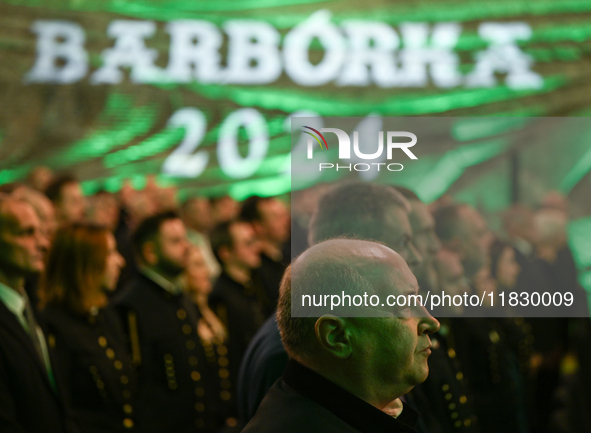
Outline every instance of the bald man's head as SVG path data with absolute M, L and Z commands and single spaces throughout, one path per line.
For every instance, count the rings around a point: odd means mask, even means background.
M 427 334 L 437 331 L 439 324 L 419 305 L 415 307 L 387 305 L 388 296 L 413 295 L 418 293 L 417 280 L 402 257 L 388 247 L 374 242 L 346 239 L 334 239 L 317 244 L 302 254 L 287 271 L 282 282 L 277 315 L 278 324 L 284 345 L 290 356 L 327 377 L 370 403 L 391 401 L 425 379 L 428 372 L 427 360 L 430 341 Z M 314 307 L 318 300 L 337 296 L 350 296 L 352 302 L 345 306 L 341 305 L 333 310 L 329 302 L 322 307 Z M 316 296 L 311 307 L 302 308 L 305 295 Z M 362 306 L 356 303 L 353 297 L 368 299 L 373 296 L 380 302 L 363 301 Z M 371 393 L 372 397 L 362 397 Z

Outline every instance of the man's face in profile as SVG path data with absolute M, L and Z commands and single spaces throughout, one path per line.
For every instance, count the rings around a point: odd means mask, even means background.
M 429 289 L 437 287 L 437 275 L 434 268 L 434 263 L 435 257 L 441 246 L 441 243 L 435 232 L 435 222 L 433 217 L 425 204 L 417 200 L 409 200 L 412 209 L 409 218 L 412 229 L 413 237 L 413 242 L 423 259 L 423 261 L 417 268 L 413 270 L 417 278 L 422 289 Z
M 435 332 L 439 329 L 439 324 L 421 305 L 404 307 L 384 307 L 393 311 L 394 317 L 378 317 L 353 319 L 360 323 L 360 328 L 366 351 L 363 356 L 367 357 L 367 373 L 378 379 L 386 387 L 384 391 L 389 391 L 391 387 L 395 387 L 407 393 L 412 387 L 422 382 L 427 378 L 429 370 L 427 361 L 430 354 L 431 343 L 428 334 Z M 416 279 L 406 264 L 402 262 L 398 256 L 391 253 L 383 265 L 382 286 L 380 290 L 380 299 L 385 301 L 388 295 L 412 295 L 418 293 L 418 285 Z
M 453 295 L 461 295 L 464 293 L 471 293 L 471 288 L 464 274 L 464 271 L 460 257 L 456 253 L 442 248 L 438 253 L 435 260 L 435 268 L 438 274 L 438 287 L 440 292 L 443 291 L 447 294 Z
M 494 238 L 488 229 L 485 221 L 478 211 L 469 206 L 462 206 L 458 215 L 460 219 L 460 229 L 458 235 L 460 251 L 465 270 L 468 275 L 472 276 L 485 265 L 488 259 L 490 246 Z
M 41 232 L 39 219 L 33 209 L 28 203 L 12 201 L 6 204 L 3 211 L 0 236 L 0 266 L 20 276 L 38 273 L 44 270 L 44 260 L 48 246 L 48 240 Z
M 250 224 L 242 222 L 236 222 L 230 226 L 230 233 L 232 237 L 232 247 L 230 250 L 230 260 L 232 264 L 238 267 L 251 270 L 257 268 L 261 265 L 260 246 L 253 229 Z
M 396 252 L 404 259 L 413 272 L 421 265 L 423 259 L 413 242 L 413 233 L 409 219 L 408 213 L 402 208 L 398 206 L 392 206 L 392 208 L 388 213 L 388 220 L 385 225 L 383 239 L 379 239 Z
M 79 222 L 83 220 L 86 212 L 86 200 L 84 197 L 79 183 L 75 182 L 67 183 L 61 188 L 60 195 L 60 199 L 57 205 L 60 214 L 63 220 L 67 222 Z
M 186 231 L 182 220 L 178 219 L 170 219 L 164 221 L 161 226 L 158 234 L 157 243 L 158 266 L 171 275 L 175 275 L 179 274 L 186 268 L 189 252 L 189 244 L 186 237 Z

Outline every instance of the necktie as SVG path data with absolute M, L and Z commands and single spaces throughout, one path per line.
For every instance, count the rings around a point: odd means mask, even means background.
M 28 332 L 41 362 L 45 367 L 49 380 L 54 391 L 56 391 L 55 381 L 48 355 L 46 352 L 46 347 L 43 335 L 35 319 L 33 311 L 28 297 L 25 291 L 22 289 L 21 294 L 25 301 L 25 305 L 23 314 L 28 330 Z
M 33 313 L 28 297 L 25 292 L 24 296 L 25 304 L 23 314 L 28 328 L 28 332 L 31 338 L 36 351 L 42 363 L 46 365 L 43 351 L 38 331 L 38 326 Z

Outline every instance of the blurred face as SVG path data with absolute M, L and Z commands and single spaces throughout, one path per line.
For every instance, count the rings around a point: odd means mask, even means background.
M 125 264 L 125 260 L 117 250 L 115 237 L 110 233 L 107 234 L 107 255 L 105 267 L 105 274 L 103 282 L 103 288 L 108 291 L 113 291 L 116 287 L 120 274 L 121 270 Z
M 443 249 L 438 252 L 435 261 L 435 266 L 438 276 L 438 284 L 439 290 L 451 295 L 461 295 L 464 293 L 470 293 L 471 291 L 468 281 L 464 274 L 464 271 L 461 260 L 458 254 L 448 250 Z
M 497 264 L 497 271 L 496 273 L 497 279 L 505 288 L 513 288 L 515 284 L 521 268 L 515 259 L 515 253 L 513 248 L 508 247 L 503 249 L 499 257 Z
M 400 207 L 394 206 L 388 214 L 388 220 L 385 225 L 384 230 L 384 238 L 382 239 L 387 246 L 399 254 L 406 262 L 414 273 L 421 264 L 423 259 L 413 242 L 413 233 L 407 212 Z
M 227 264 L 241 268 L 251 270 L 257 268 L 261 265 L 260 251 L 260 247 L 250 224 L 244 223 L 236 223 L 231 225 L 230 231 L 233 241 L 232 247 L 229 251 Z
M 258 209 L 261 215 L 261 221 L 257 223 L 260 228 L 260 237 L 274 243 L 281 244 L 287 241 L 290 235 L 290 216 L 286 207 L 281 201 L 274 199 L 270 200 L 264 200 L 258 204 Z
M 181 219 L 170 219 L 163 222 L 160 228 L 157 244 L 157 267 L 167 275 L 176 276 L 186 269 L 190 245 L 186 237 L 186 229 Z
M 61 190 L 60 199 L 57 204 L 56 209 L 62 221 L 71 222 L 79 222 L 84 219 L 86 208 L 86 201 L 82 193 L 79 183 L 75 182 L 64 184 Z
M 458 236 L 458 252 L 461 255 L 466 274 L 471 278 L 487 263 L 489 255 L 489 250 L 490 246 L 493 241 L 493 237 L 481 215 L 474 209 L 468 206 L 464 206 L 459 210 L 460 224 L 460 230 Z
M 211 213 L 211 207 L 209 201 L 210 200 L 198 198 L 191 200 L 187 210 L 187 218 L 193 228 L 199 231 L 209 231 L 213 226 L 213 219 Z
M 214 211 L 216 223 L 224 222 L 229 221 L 237 217 L 240 211 L 239 204 L 235 200 L 228 196 L 227 196 L 220 199 L 216 202 Z
M 44 258 L 50 243 L 42 233 L 39 220 L 33 208 L 28 203 L 11 201 L 5 204 L 2 227 L 0 234 L 0 266 L 4 271 L 19 277 L 38 273 L 44 270 Z
M 435 222 L 426 205 L 415 199 L 410 202 L 412 209 L 409 218 L 412 229 L 413 237 L 413 243 L 423 258 L 423 262 L 417 268 L 415 272 L 421 288 L 433 288 L 437 286 L 437 280 L 434 265 L 435 257 L 441 246 L 441 243 L 435 232 Z
M 363 318 L 355 320 L 360 322 L 359 334 L 362 338 L 364 363 L 367 369 L 367 374 L 376 379 L 386 395 L 394 392 L 401 393 L 407 392 L 414 386 L 422 382 L 427 378 L 429 370 L 428 361 L 431 344 L 428 334 L 435 332 L 439 329 L 439 322 L 429 315 L 425 307 L 399 307 L 396 311 L 396 317 Z M 418 293 L 418 285 L 416 279 L 406 264 L 398 256 L 390 252 L 388 257 L 384 262 L 384 285 L 379 296 L 383 299 L 389 295 L 409 295 Z
M 191 248 L 186 271 L 187 283 L 187 288 L 192 292 L 207 295 L 211 290 L 211 283 L 209 277 L 209 271 L 200 249 L 195 248 Z
M 94 222 L 107 227 L 112 231 L 117 228 L 119 217 L 119 206 L 115 197 L 111 195 L 102 194 L 94 198 L 93 202 L 94 210 Z

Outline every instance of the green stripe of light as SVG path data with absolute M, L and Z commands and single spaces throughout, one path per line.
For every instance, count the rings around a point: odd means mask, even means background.
M 133 100 L 128 96 L 114 92 L 110 94 L 105 104 L 103 112 L 99 115 L 97 123 L 89 135 L 71 144 L 66 150 L 61 150 L 47 159 L 43 162 L 55 168 L 64 167 L 102 156 L 117 147 L 125 146 L 130 141 L 149 132 L 155 121 L 157 110 L 156 105 L 133 107 Z
M 471 166 L 479 164 L 492 158 L 498 155 L 508 147 L 508 139 L 502 138 L 477 144 L 469 145 L 463 145 L 460 147 L 449 151 L 445 153 L 429 173 L 414 189 L 415 192 L 424 202 L 429 203 L 435 200 L 448 190 L 451 185 L 462 175 L 465 169 Z
M 241 106 L 257 107 L 272 110 L 280 110 L 286 112 L 293 112 L 305 107 L 312 107 L 315 111 L 324 116 L 364 116 L 369 112 L 375 112 L 384 115 L 402 116 L 409 115 L 423 115 L 473 107 L 489 103 L 513 100 L 529 96 L 543 94 L 556 90 L 567 84 L 567 79 L 560 76 L 545 77 L 543 87 L 539 89 L 513 90 L 502 84 L 493 88 L 459 89 L 440 94 L 425 95 L 421 93 L 391 96 L 383 101 L 361 101 L 357 99 L 344 97 L 335 104 L 334 95 L 328 94 L 323 95 L 316 91 L 306 94 L 301 90 L 271 89 L 267 87 L 250 88 L 230 86 L 190 84 L 186 87 L 211 100 L 230 100 Z
M 220 23 L 229 19 L 244 18 L 262 19 L 280 28 L 290 28 L 304 20 L 310 15 L 293 9 L 295 5 L 311 9 L 315 3 L 325 3 L 329 0 L 218 0 L 214 2 L 172 1 L 147 2 L 143 1 L 89 1 L 79 0 L 75 2 L 64 0 L 4 0 L 13 5 L 44 7 L 60 10 L 95 11 L 110 12 L 138 18 L 161 20 L 184 19 L 192 18 L 205 19 Z M 454 5 L 437 2 L 414 3 L 408 6 L 399 4 L 394 7 L 357 10 L 352 7 L 348 11 L 340 13 L 335 18 L 335 22 L 347 19 L 359 19 L 376 20 L 395 24 L 408 21 L 471 21 L 481 19 L 491 20 L 517 16 L 581 13 L 591 11 L 591 0 L 550 1 L 546 0 L 531 1 L 521 0 L 489 1 L 472 1 Z M 282 6 L 291 6 L 289 15 L 281 13 Z M 337 2 L 331 2 L 330 6 L 337 6 Z M 339 9 L 343 9 L 343 5 L 338 5 Z
M 563 193 L 568 194 L 591 170 L 591 146 L 579 160 L 578 160 L 565 177 L 561 183 L 559 188 Z
M 178 144 L 184 135 L 184 128 L 176 128 L 174 129 L 166 129 L 158 133 L 152 135 L 140 143 L 107 155 L 103 160 L 104 166 L 108 168 L 112 168 L 119 165 L 127 164 L 131 162 L 136 161 L 155 155 L 171 148 Z
M 517 117 L 505 118 L 495 117 L 497 118 L 475 118 L 459 119 L 455 121 L 452 127 L 452 137 L 458 141 L 469 141 L 497 135 L 521 129 L 531 121 L 530 119 Z
M 279 176 L 243 181 L 232 184 L 228 190 L 229 194 L 235 199 L 241 201 L 253 195 L 258 195 L 266 197 L 280 195 L 291 191 L 291 176 L 287 175 L 279 175 Z

